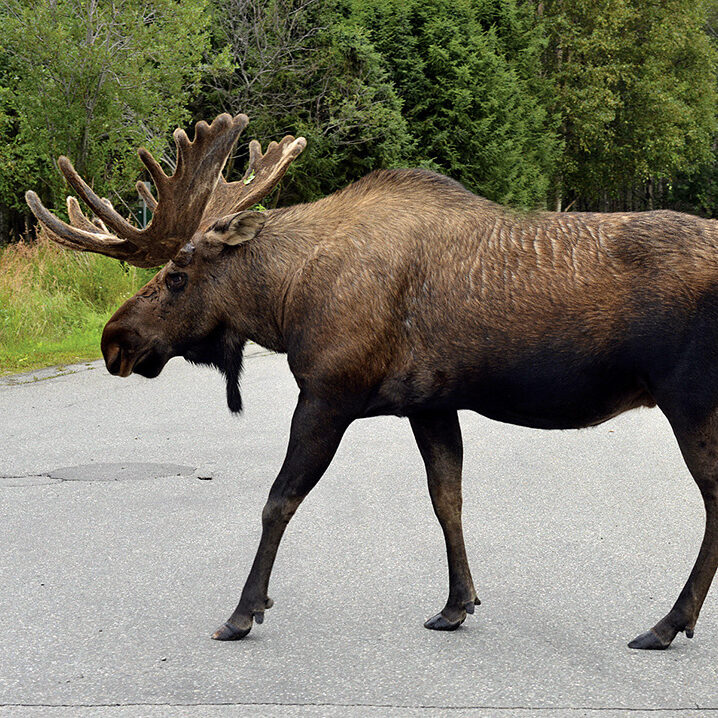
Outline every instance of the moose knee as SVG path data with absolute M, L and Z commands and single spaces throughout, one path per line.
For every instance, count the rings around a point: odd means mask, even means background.
M 270 497 L 264 507 L 262 514 L 262 522 L 264 526 L 270 526 L 278 524 L 286 524 L 291 518 L 299 504 L 300 500 L 294 499 L 287 497 Z

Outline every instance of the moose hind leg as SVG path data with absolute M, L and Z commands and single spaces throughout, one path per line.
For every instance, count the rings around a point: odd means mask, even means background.
M 425 622 L 424 627 L 435 630 L 453 630 L 459 627 L 479 603 L 469 568 L 464 542 L 461 517 L 462 506 L 461 479 L 463 452 L 461 431 L 456 411 L 433 411 L 413 414 L 409 417 L 414 435 L 426 468 L 429 490 L 434 510 L 444 534 L 449 567 L 449 597 L 442 611 Z
M 267 594 L 270 575 L 284 530 L 302 501 L 320 479 L 334 456 L 344 432 L 350 421 L 321 402 L 313 401 L 301 396 L 293 416 L 287 453 L 281 469 L 272 487 L 262 514 L 262 534 L 254 561 L 244 586 L 239 603 L 232 615 L 211 637 L 216 640 L 237 640 L 245 637 L 250 631 L 254 621 L 262 624 L 265 610 L 274 604 Z
M 687 465 L 701 493 L 704 502 L 706 515 L 705 532 L 696 562 L 683 589 L 670 612 L 652 628 L 631 641 L 628 647 L 640 649 L 666 649 L 680 631 L 685 631 L 687 637 L 691 638 L 702 606 L 718 566 L 718 412 L 712 411 L 707 419 L 699 421 L 674 416 L 666 411 Z

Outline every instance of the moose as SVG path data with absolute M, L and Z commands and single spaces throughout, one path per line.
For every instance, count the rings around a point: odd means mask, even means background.
M 141 267 L 165 267 L 109 319 L 100 342 L 107 369 L 112 375 L 157 377 L 171 356 L 216 367 L 225 375 L 229 410 L 241 412 L 240 378 L 244 345 L 248 340 L 285 355 L 299 389 L 286 456 L 263 509 L 261 541 L 235 611 L 211 637 L 221 641 L 244 638 L 272 605 L 267 588 L 279 543 L 291 517 L 328 467 L 347 427 L 358 418 L 385 415 L 408 417 L 426 469 L 431 500 L 445 537 L 449 577 L 447 605 L 424 625 L 435 630 L 456 630 L 479 603 L 465 552 L 461 513 L 462 440 L 457 410 L 469 409 L 496 420 L 545 430 L 591 427 L 632 408 L 659 406 L 669 421 L 687 466 L 699 487 L 706 510 L 705 534 L 691 574 L 669 613 L 627 645 L 640 649 L 666 649 L 680 631 L 691 637 L 718 564 L 718 223 L 668 210 L 633 213 L 563 213 L 509 210 L 473 194 L 452 179 L 424 170 L 379 170 L 318 201 L 259 212 L 251 209 L 274 188 L 307 142 L 289 135 L 263 152 L 257 140 L 250 142 L 248 168 L 242 180 L 227 182 L 222 170 L 249 118 L 221 114 L 210 124 L 198 122 L 191 142 L 183 129 L 175 130 L 176 170 L 169 177 L 145 148 L 138 152 L 157 189 L 157 198 L 140 182 L 137 189 L 154 213 L 150 224 L 139 230 L 86 184 L 65 156 L 57 161 L 65 178 L 96 216 L 90 220 L 72 195 L 67 201 L 69 224 L 52 215 L 32 190 L 25 195 L 28 205 L 54 241 L 69 249 L 101 253 Z

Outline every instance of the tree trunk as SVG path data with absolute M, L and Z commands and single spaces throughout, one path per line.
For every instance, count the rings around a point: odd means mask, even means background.
M 8 206 L 0 201 L 0 245 L 8 243 L 10 239 L 9 235 L 10 219 Z

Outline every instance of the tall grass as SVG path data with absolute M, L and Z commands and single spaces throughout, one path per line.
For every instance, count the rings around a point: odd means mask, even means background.
M 81 361 L 99 356 L 101 331 L 106 321 L 123 301 L 136 292 L 153 275 L 153 270 L 140 270 L 99 255 L 63 250 L 41 234 L 36 242 L 22 242 L 0 249 L 0 374 L 28 370 L 43 366 Z

